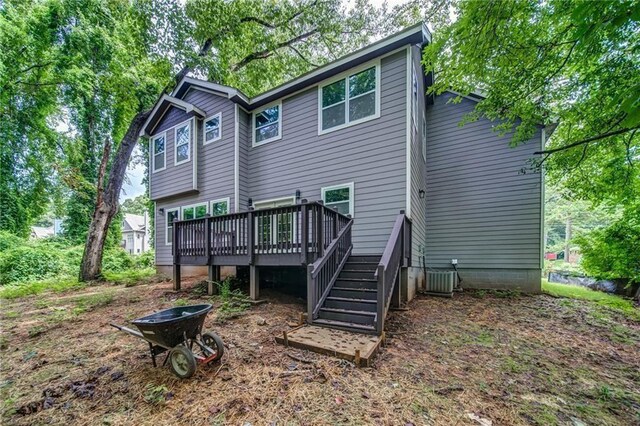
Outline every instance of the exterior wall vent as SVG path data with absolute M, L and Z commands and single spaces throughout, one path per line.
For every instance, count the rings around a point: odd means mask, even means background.
M 425 294 L 437 296 L 452 297 L 454 287 L 457 280 L 456 271 L 427 271 L 426 288 Z

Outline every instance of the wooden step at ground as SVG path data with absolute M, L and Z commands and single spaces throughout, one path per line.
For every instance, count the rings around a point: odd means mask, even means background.
M 352 323 L 323 319 L 317 319 L 313 321 L 313 324 L 323 327 L 336 328 L 334 329 L 371 334 L 376 334 L 375 326 L 364 325 L 362 324 Z
M 376 290 L 378 285 L 377 280 L 370 279 L 354 278 L 344 278 L 340 275 L 334 285 L 334 287 L 344 288 L 359 289 L 369 289 Z
M 359 289 L 339 287 L 334 286 L 331 290 L 329 294 L 330 297 L 336 297 L 347 298 L 360 299 L 377 300 L 377 290 L 369 289 Z
M 328 320 L 339 321 L 347 323 L 354 323 L 375 326 L 375 321 L 376 313 L 367 311 L 359 311 L 343 309 L 327 308 L 321 308 L 318 313 L 318 318 Z
M 376 312 L 377 302 L 376 300 L 334 297 L 327 297 L 325 301 L 324 306 L 328 308 L 345 309 L 349 309 L 359 311 L 363 311 Z

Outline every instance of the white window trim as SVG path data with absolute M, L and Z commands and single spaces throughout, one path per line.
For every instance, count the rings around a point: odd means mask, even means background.
M 162 171 L 166 169 L 166 162 L 167 140 L 167 131 L 156 135 L 151 138 L 150 143 L 151 147 L 150 148 L 151 157 L 150 160 L 152 167 L 152 173 Z M 155 140 L 163 136 L 165 141 L 164 144 L 164 149 L 163 153 L 164 161 L 164 167 L 157 169 L 155 167 Z
M 181 220 L 184 220 L 184 211 L 185 209 L 194 208 L 194 220 L 195 218 L 195 210 L 196 208 L 201 206 L 205 206 L 206 210 L 205 214 L 209 214 L 209 203 L 205 202 L 201 202 L 197 203 L 183 206 L 181 208 L 180 216 Z
M 379 118 L 381 110 L 380 106 L 381 82 L 381 68 L 380 57 L 364 64 L 349 70 L 318 84 L 318 118 L 318 135 L 322 135 Z M 352 121 L 348 120 L 349 113 L 348 102 L 349 104 L 348 91 L 348 77 L 372 67 L 375 67 L 376 80 L 375 95 L 375 114 Z M 322 89 L 327 86 L 341 80 L 346 80 L 345 87 L 345 123 L 341 125 L 325 129 L 322 128 L 322 114 L 323 110 L 322 101 Z M 356 98 L 365 94 L 362 94 L 355 97 Z
M 230 213 L 230 197 L 225 197 L 227 198 L 223 198 L 212 200 L 209 203 L 209 215 L 210 213 L 213 217 L 213 205 L 217 203 L 227 202 L 227 211 L 226 215 Z
M 252 207 L 256 210 L 260 210 L 260 208 L 256 208 L 255 205 L 284 201 L 290 201 L 290 205 L 293 206 L 296 204 L 296 197 L 295 196 L 290 196 L 258 201 L 253 203 Z M 277 215 L 273 215 L 271 218 L 271 222 L 269 225 L 270 230 L 271 244 L 275 244 L 277 237 Z M 298 233 L 297 224 L 298 221 L 294 218 L 292 213 L 291 217 L 292 221 L 291 237 L 292 241 L 296 241 Z M 254 226 L 254 238 L 257 242 L 259 237 L 258 233 L 259 231 L 258 219 L 256 216 Z M 291 250 L 276 250 L 280 253 L 287 252 L 291 252 Z M 265 209 L 275 208 L 273 207 L 265 207 Z
M 217 141 L 221 139 L 222 139 L 222 112 L 218 112 L 218 113 L 212 115 L 206 118 L 203 122 L 203 145 L 206 145 Z M 218 117 L 219 123 L 219 133 L 218 137 L 208 140 L 206 138 L 206 123 L 210 120 L 215 118 Z
M 180 207 L 174 207 L 176 208 L 171 208 L 165 209 L 165 245 L 169 245 L 168 246 L 172 245 L 172 241 L 171 243 L 168 238 L 169 234 L 169 213 L 172 212 L 177 211 L 178 213 L 178 219 L 176 220 L 181 220 L 181 211 Z M 173 229 L 172 227 L 172 231 L 173 233 Z
M 282 100 L 279 100 L 275 102 L 262 107 L 258 110 L 254 111 L 251 116 L 252 147 L 261 146 L 274 141 L 282 139 L 282 125 L 283 117 Z M 278 120 L 278 135 L 271 138 L 256 142 L 256 138 L 255 131 L 257 130 L 255 126 L 255 119 L 256 115 L 262 112 L 267 109 L 274 107 L 274 106 L 278 106 L 279 115 Z M 268 124 L 268 125 L 272 125 L 274 123 Z
M 187 163 L 191 161 L 191 153 L 193 141 L 192 140 L 192 130 L 191 119 L 183 122 L 175 126 L 174 127 L 174 165 L 176 166 Z M 182 127 L 187 127 L 189 132 L 188 144 L 189 148 L 187 152 L 188 154 L 187 159 L 179 162 L 177 160 L 177 149 L 178 145 L 177 140 L 177 135 L 178 129 L 184 128 Z
M 355 207 L 355 186 L 354 182 L 349 182 L 351 183 L 347 183 L 323 187 L 321 189 L 321 198 L 325 205 L 327 204 L 325 201 L 325 193 L 328 191 L 345 188 L 349 188 L 350 193 L 349 206 L 349 213 L 353 219 L 354 215 Z
M 414 64 L 412 67 L 411 93 L 411 108 L 413 124 L 417 130 L 418 127 L 418 118 L 419 104 L 420 90 L 420 86 L 418 78 L 418 74 Z M 414 82 L 415 84 L 415 94 L 414 91 Z

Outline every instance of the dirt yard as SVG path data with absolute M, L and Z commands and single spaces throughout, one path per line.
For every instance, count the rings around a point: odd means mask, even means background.
M 420 297 L 409 305 L 410 310 L 394 312 L 388 320 L 388 341 L 371 368 L 356 368 L 349 362 L 283 347 L 273 340 L 297 321 L 304 301 L 272 293 L 266 295 L 268 303 L 254 306 L 238 317 L 219 323 L 215 313 L 210 314 L 205 327 L 220 334 L 227 347 L 222 362 L 209 368 L 200 368 L 193 379 L 180 381 L 167 368 L 153 368 L 144 342 L 109 327 L 110 322 L 124 324 L 136 317 L 178 304 L 218 301 L 198 294 L 196 287 L 174 294 L 169 282 L 160 282 L 128 287 L 106 285 L 64 294 L 49 294 L 2 302 L 0 392 L 3 424 L 134 425 L 188 424 L 193 425 L 375 424 L 388 425 L 521 425 L 525 424 L 604 425 L 640 425 L 640 324 L 594 304 L 566 299 L 485 292 L 467 292 L 448 299 Z

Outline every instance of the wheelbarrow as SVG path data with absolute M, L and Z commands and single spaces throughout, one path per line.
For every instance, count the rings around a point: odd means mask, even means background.
M 198 363 L 210 365 L 222 357 L 224 350 L 224 344 L 219 336 L 210 332 L 201 333 L 207 313 L 213 308 L 211 304 L 196 305 L 177 307 L 164 310 L 136 319 L 131 322 L 138 330 L 114 324 L 110 325 L 124 332 L 140 338 L 148 342 L 154 367 L 156 367 L 156 356 L 168 351 L 163 363 L 163 367 L 168 362 L 174 374 L 180 378 L 189 378 L 195 373 Z

